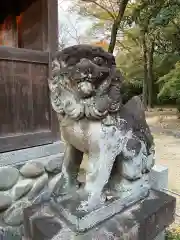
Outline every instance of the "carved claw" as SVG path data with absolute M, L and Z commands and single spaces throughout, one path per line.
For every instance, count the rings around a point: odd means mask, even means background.
M 79 197 L 80 203 L 77 209 L 78 211 L 83 212 L 88 212 L 93 211 L 93 210 L 98 208 L 104 204 L 106 200 L 106 195 L 104 193 L 98 194 L 88 195 L 90 194 L 83 190 L 82 189 L 80 193 L 79 191 Z
M 68 179 L 62 174 L 60 179 L 59 180 L 56 184 L 56 186 L 55 186 L 53 191 L 52 194 L 53 195 L 57 197 L 58 196 L 63 196 L 68 194 L 72 192 L 76 192 L 78 188 L 79 187 L 75 184 L 70 184 Z

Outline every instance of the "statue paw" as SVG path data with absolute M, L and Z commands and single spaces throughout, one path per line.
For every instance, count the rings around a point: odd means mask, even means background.
M 81 212 L 89 212 L 94 210 L 95 209 L 99 208 L 105 203 L 106 199 L 106 195 L 103 193 L 99 195 L 100 194 L 90 194 L 84 191 L 82 191 L 79 193 L 80 199 L 79 197 L 80 203 L 77 209 L 77 210 Z
M 78 187 L 75 181 L 74 184 L 69 182 L 69 180 L 62 174 L 61 176 L 56 183 L 53 190 L 52 194 L 56 197 L 66 195 L 72 192 L 73 192 L 77 191 Z

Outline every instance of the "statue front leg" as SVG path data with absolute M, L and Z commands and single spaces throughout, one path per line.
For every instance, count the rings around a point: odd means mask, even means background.
M 91 210 L 105 202 L 106 198 L 103 192 L 105 186 L 108 182 L 111 172 L 114 163 L 117 155 L 122 151 L 121 139 L 119 138 L 119 134 L 116 128 L 111 126 L 107 127 L 103 126 L 100 133 L 100 136 L 97 142 L 93 142 L 90 148 L 88 165 L 86 178 L 86 182 L 84 190 L 88 197 L 83 203 L 83 207 Z
M 105 194 L 103 192 L 104 187 L 108 181 L 110 174 L 115 158 L 111 156 L 111 158 L 107 157 L 108 161 L 106 160 L 104 155 L 102 154 L 104 153 L 102 153 L 95 155 L 93 154 L 89 156 L 89 160 L 88 162 L 89 164 L 86 173 L 86 183 L 83 191 L 79 192 L 81 193 L 81 203 L 79 208 L 77 209 L 85 211 L 90 211 L 97 207 L 98 207 L 105 202 L 106 198 Z
M 57 186 L 58 189 L 56 189 L 56 195 L 62 195 L 66 194 L 71 191 L 75 189 L 76 189 L 77 183 L 77 179 L 79 171 L 80 166 L 83 158 L 83 153 L 75 148 L 75 147 L 67 143 L 66 149 L 63 162 L 62 169 L 62 176 L 58 185 Z

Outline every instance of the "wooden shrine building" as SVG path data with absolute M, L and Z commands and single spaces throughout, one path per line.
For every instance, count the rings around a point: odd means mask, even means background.
M 53 53 L 57 50 L 58 38 L 58 7 L 57 0 L 1 0 L 0 3 L 0 153 L 49 144 L 55 142 L 59 137 L 56 117 L 51 108 L 48 87 L 48 78 L 51 73 L 51 58 Z

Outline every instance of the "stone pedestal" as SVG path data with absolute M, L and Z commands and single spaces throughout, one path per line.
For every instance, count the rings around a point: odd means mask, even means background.
M 129 194 L 126 198 L 121 198 L 115 194 L 111 192 L 110 197 L 105 203 L 101 204 L 90 211 L 86 209 L 86 211 L 79 209 L 80 204 L 82 201 L 87 201 L 88 197 L 87 195 L 85 196 L 78 194 L 78 190 L 75 194 L 64 199 L 63 198 L 51 200 L 51 206 L 54 212 L 59 213 L 60 216 L 65 219 L 68 225 L 71 225 L 71 229 L 76 232 L 84 232 L 92 228 L 100 223 L 106 221 L 104 220 L 109 219 L 113 216 L 139 201 L 145 198 L 149 193 L 148 188 L 143 187 L 136 192 Z
M 38 240 L 51 240 L 49 239 L 58 240 L 76 240 L 74 239 L 83 240 L 93 240 L 98 239 L 107 240 L 111 239 L 134 240 L 153 240 L 161 232 L 173 222 L 175 210 L 175 198 L 159 191 L 152 190 L 149 196 L 143 200 L 124 210 L 105 221 L 82 233 L 75 231 L 72 225 L 65 220 L 61 214 L 54 210 L 50 202 L 48 202 L 38 205 L 34 205 L 24 210 L 24 217 L 25 239 Z
M 150 178 L 151 188 L 156 190 L 163 191 L 168 188 L 168 168 L 164 166 L 160 165 L 155 165 L 152 169 L 151 173 L 150 174 Z M 163 231 L 157 236 L 155 240 L 165 240 L 165 231 Z

